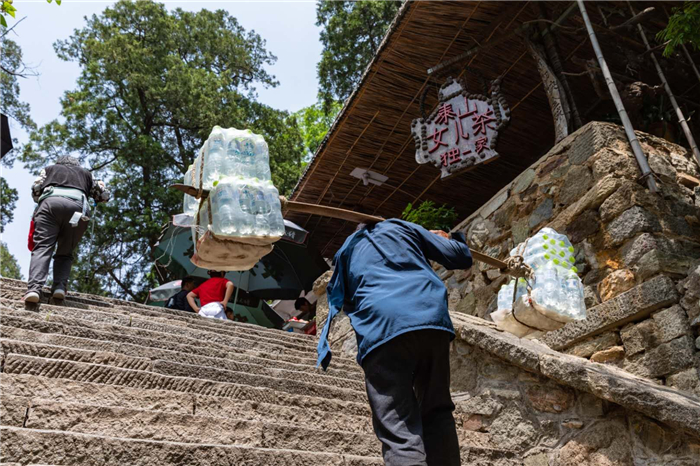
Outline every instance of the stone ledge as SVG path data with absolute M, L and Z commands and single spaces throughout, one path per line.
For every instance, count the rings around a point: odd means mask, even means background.
M 594 363 L 585 359 L 557 352 L 538 342 L 520 339 L 510 334 L 501 332 L 491 327 L 485 320 L 483 325 L 474 319 L 462 319 L 453 314 L 453 318 L 458 338 L 516 366 L 541 375 L 560 383 L 646 415 L 683 431 L 700 439 L 700 399 L 683 393 L 671 388 L 657 385 L 647 380 L 611 366 Z
M 585 320 L 570 322 L 560 329 L 547 333 L 541 337 L 541 340 L 553 349 L 562 350 L 589 337 L 594 336 L 633 321 L 643 318 L 657 310 L 676 303 L 679 298 L 678 293 L 672 280 L 665 276 L 658 276 L 631 289 L 604 303 L 589 309 Z

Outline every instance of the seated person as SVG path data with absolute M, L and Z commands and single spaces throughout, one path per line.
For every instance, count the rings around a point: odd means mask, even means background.
M 301 312 L 297 319 L 307 321 L 311 321 L 315 318 L 316 314 L 316 303 L 311 303 L 305 298 L 298 298 L 295 302 L 295 309 Z M 312 335 L 316 335 L 316 322 L 313 322 L 313 324 L 308 326 L 303 330 L 305 334 Z
M 295 301 L 294 305 L 296 310 L 301 312 L 297 317 L 297 319 L 302 320 L 306 320 L 308 321 L 314 318 L 316 314 L 316 303 L 311 303 L 305 298 L 299 298 Z
M 225 310 L 229 300 L 233 294 L 234 286 L 232 282 L 225 278 L 225 272 L 222 272 L 210 270 L 208 273 L 211 278 L 187 294 L 187 300 L 192 308 L 200 315 L 205 317 L 226 320 Z M 195 297 L 199 297 L 201 308 L 196 305 Z
M 167 300 L 165 307 L 171 309 L 181 310 L 191 312 L 195 312 L 189 304 L 187 300 L 187 294 L 194 289 L 195 282 L 193 277 L 188 276 L 181 279 L 181 289 L 182 290 Z

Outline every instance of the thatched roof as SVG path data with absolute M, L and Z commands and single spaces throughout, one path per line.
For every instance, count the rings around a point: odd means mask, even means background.
M 291 200 L 334 206 L 389 217 L 398 217 L 407 204 L 429 200 L 454 206 L 461 219 L 473 212 L 550 148 L 554 141 L 554 130 L 551 112 L 536 65 L 527 50 L 522 36 L 510 34 L 527 22 L 538 19 L 542 13 L 539 2 L 408 2 L 402 6 L 378 52 L 367 68 L 359 85 L 347 102 L 295 189 Z M 472 74 L 463 72 L 465 65 L 478 70 L 489 80 L 504 75 L 501 89 L 512 110 L 510 125 L 499 138 L 500 160 L 440 181 L 440 171 L 430 164 L 418 165 L 415 161 L 415 149 L 410 130 L 412 120 L 420 115 L 419 101 L 426 85 L 436 87 L 427 92 L 426 109 L 431 112 L 437 100 L 437 89 L 447 76 L 462 77 L 473 92 L 481 92 L 481 84 Z M 585 70 L 580 63 L 594 58 L 577 8 L 562 24 L 564 28 L 556 36 L 560 53 L 580 112 L 585 122 L 615 111 L 611 103 L 600 99 L 588 74 L 574 75 Z M 606 28 L 601 13 L 606 15 L 608 24 L 621 24 L 628 18 L 601 10 L 600 4 L 590 3 L 589 14 L 599 27 L 605 54 L 613 71 L 656 85 L 659 81 L 649 63 L 638 58 L 646 50 L 634 29 L 613 33 Z M 311 239 L 326 257 L 333 254 L 356 226 L 343 221 L 297 214 L 291 218 L 311 232 Z M 428 77 L 427 70 L 474 47 L 483 46 L 491 41 L 499 45 L 477 53 L 435 76 Z M 382 186 L 366 185 L 349 174 L 356 167 L 368 169 L 390 177 Z M 557 18 L 572 4 L 564 2 L 548 2 L 543 4 L 547 18 Z M 651 36 L 666 22 L 661 4 L 657 2 L 658 13 L 650 25 Z M 689 72 L 685 64 L 673 62 L 677 74 L 668 77 L 672 84 Z M 613 6 L 626 9 L 626 2 L 604 4 L 603 9 Z M 653 4 L 644 2 L 634 6 L 638 11 Z M 700 98 L 697 85 L 692 98 Z

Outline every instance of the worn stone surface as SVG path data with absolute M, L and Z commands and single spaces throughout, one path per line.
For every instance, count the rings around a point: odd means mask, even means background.
M 636 272 L 640 280 L 645 280 L 657 274 L 662 273 L 669 275 L 682 276 L 686 275 L 689 267 L 693 261 L 692 257 L 678 255 L 662 251 L 657 249 L 648 252 L 640 258 L 635 267 Z
M 584 166 L 573 166 L 569 171 L 562 186 L 557 202 L 568 205 L 573 203 L 582 197 L 591 187 L 593 183 L 593 178 L 589 169 Z
M 657 345 L 658 343 L 656 331 L 657 331 L 656 325 L 653 320 L 646 320 L 639 323 L 626 325 L 620 333 L 627 356 L 632 356 Z
M 533 407 L 536 411 L 554 413 L 560 413 L 567 410 L 573 405 L 574 399 L 573 393 L 569 390 L 565 390 L 557 387 L 547 386 L 532 386 L 527 389 L 526 393 L 529 400 Z
M 592 166 L 593 175 L 596 179 L 600 179 L 606 176 L 613 175 L 618 178 L 626 178 L 632 180 L 636 180 L 641 176 L 641 172 L 631 152 L 625 152 L 612 148 L 606 148 L 596 153 Z
M 583 320 L 570 322 L 560 329 L 545 334 L 541 339 L 552 348 L 559 349 L 564 349 L 586 338 L 623 325 L 631 321 L 642 318 L 656 310 L 675 303 L 678 299 L 678 294 L 671 278 L 660 276 L 641 284 L 600 305 L 588 310 L 587 318 Z
M 692 338 L 688 336 L 683 336 L 665 343 L 625 360 L 623 366 L 627 371 L 645 378 L 653 378 L 663 376 L 677 372 L 687 368 L 694 364 L 694 351 Z
M 2 427 L 3 445 L 0 462 L 21 461 L 25 464 L 33 463 L 54 464 L 73 464 L 73 458 L 86 458 L 99 459 L 100 464 L 107 466 L 128 464 L 136 466 L 145 466 L 155 464 L 174 464 L 182 462 L 203 465 L 228 464 L 283 464 L 292 466 L 335 465 L 340 466 L 345 464 L 344 455 L 327 453 L 269 450 L 240 446 L 213 444 L 194 445 L 171 442 L 163 442 L 113 438 L 85 434 L 56 432 L 6 427 Z M 381 464 L 381 461 L 369 458 L 355 464 L 360 465 Z
M 553 211 L 553 202 L 551 198 L 545 198 L 535 209 L 529 218 L 528 223 L 529 227 L 532 228 L 537 226 L 542 222 L 551 218 Z
M 635 285 L 635 276 L 633 272 L 627 269 L 621 269 L 613 272 L 606 276 L 598 285 L 598 294 L 603 302 L 607 301 L 623 292 L 627 291 Z
M 670 159 L 655 153 L 651 153 L 649 157 L 648 162 L 650 167 L 656 176 L 657 175 L 663 181 L 668 183 L 676 181 L 676 174 L 677 172 Z
M 597 352 L 591 355 L 590 359 L 592 362 L 603 363 L 607 363 L 620 361 L 624 358 L 625 354 L 624 348 L 621 346 L 613 346 L 613 347 L 603 350 Z
M 512 224 L 511 231 L 514 243 L 518 244 L 521 243 L 527 239 L 529 235 L 530 229 L 529 223 L 527 218 L 523 218 Z
M 661 225 L 655 216 L 639 206 L 634 206 L 621 214 L 614 220 L 606 226 L 606 232 L 608 236 L 608 241 L 611 246 L 618 246 L 636 234 L 642 232 L 656 232 L 661 230 Z
M 480 214 L 483 218 L 487 218 L 494 212 L 503 205 L 508 198 L 509 194 L 508 190 L 503 190 L 484 205 L 480 210 Z
M 662 210 L 662 202 L 658 195 L 649 192 L 647 189 L 636 182 L 629 180 L 623 180 L 618 190 L 602 203 L 599 209 L 601 219 L 605 222 L 611 221 L 623 212 L 634 206 L 640 206 L 654 212 L 658 212 Z
M 568 348 L 564 351 L 568 354 L 585 358 L 589 358 L 593 354 L 610 348 L 619 344 L 620 342 L 620 337 L 618 332 L 612 331 L 587 339 Z
M 700 361 L 697 361 L 696 367 L 692 367 L 676 374 L 671 375 L 666 378 L 666 382 L 668 386 L 693 394 L 700 397 Z
M 689 333 L 689 323 L 686 314 L 679 304 L 658 312 L 651 315 L 656 326 L 657 342 L 666 342 Z
M 535 178 L 535 171 L 532 169 L 528 169 L 517 177 L 512 186 L 511 189 L 512 194 L 518 194 L 522 192 L 530 186 L 532 182 Z
M 599 423 L 582 432 L 563 446 L 559 453 L 559 466 L 631 466 L 633 455 L 631 443 L 625 434 L 627 429 L 623 422 L 619 421 Z

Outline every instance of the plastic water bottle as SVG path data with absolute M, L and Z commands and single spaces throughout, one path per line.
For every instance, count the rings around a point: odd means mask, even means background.
M 194 168 L 192 176 L 192 182 L 193 180 L 192 186 L 199 189 L 200 174 L 201 164 L 201 159 L 203 150 L 201 147 L 198 154 L 193 163 Z
M 565 279 L 564 286 L 564 291 L 566 296 L 567 306 L 567 315 L 568 315 L 575 319 L 581 319 L 585 318 L 585 303 L 583 286 L 578 276 L 574 272 L 570 272 Z
M 203 176 L 205 188 L 211 189 L 214 183 L 220 179 L 223 175 L 225 166 L 224 144 L 225 140 L 223 131 L 219 126 L 215 126 L 207 142 L 207 151 L 205 159 L 205 164 Z
M 253 138 L 249 136 L 242 138 L 238 141 L 241 154 L 241 175 L 247 178 L 253 178 L 257 177 L 256 169 L 255 144 Z
M 183 200 L 183 212 L 187 214 L 194 215 L 196 212 L 198 203 L 197 199 L 192 196 L 185 194 Z M 191 164 L 184 177 L 183 183 L 187 185 L 194 186 L 193 176 L 194 168 Z
M 234 193 L 229 179 L 225 179 L 216 186 L 212 201 L 212 206 L 213 210 L 216 214 L 215 222 L 212 228 L 216 234 L 231 236 L 235 234 L 236 230 L 236 226 L 234 217 L 233 204 Z
M 255 178 L 254 187 L 254 205 L 255 219 L 254 234 L 257 236 L 265 236 L 269 235 L 269 220 L 268 215 L 270 211 L 270 207 L 267 203 L 264 190 L 264 185 Z
M 277 237 L 283 236 L 285 231 L 284 221 L 282 217 L 280 200 L 278 191 L 270 181 L 265 184 L 265 195 L 267 204 L 270 208 L 269 217 L 269 222 L 270 236 Z
M 555 267 L 551 264 L 549 264 L 543 268 L 541 272 L 541 277 L 542 281 L 541 285 L 543 304 L 553 310 L 556 310 L 559 306 L 560 298 L 560 288 Z
M 229 166 L 229 176 L 243 176 L 244 174 L 242 171 L 243 162 L 239 142 L 237 139 L 233 138 L 227 143 L 227 162 Z
M 513 298 L 513 293 L 515 285 L 515 280 L 510 280 L 512 281 L 502 286 L 498 294 L 498 298 L 497 304 L 498 310 L 512 310 Z
M 262 181 L 269 181 L 271 177 L 269 162 L 269 152 L 267 144 L 262 137 L 258 136 L 255 141 L 256 172 L 258 179 Z
M 238 232 L 243 236 L 252 235 L 255 223 L 254 214 L 254 194 L 252 186 L 248 183 L 241 182 L 237 189 L 239 194 L 239 207 L 241 212 L 239 225 L 238 226 Z

